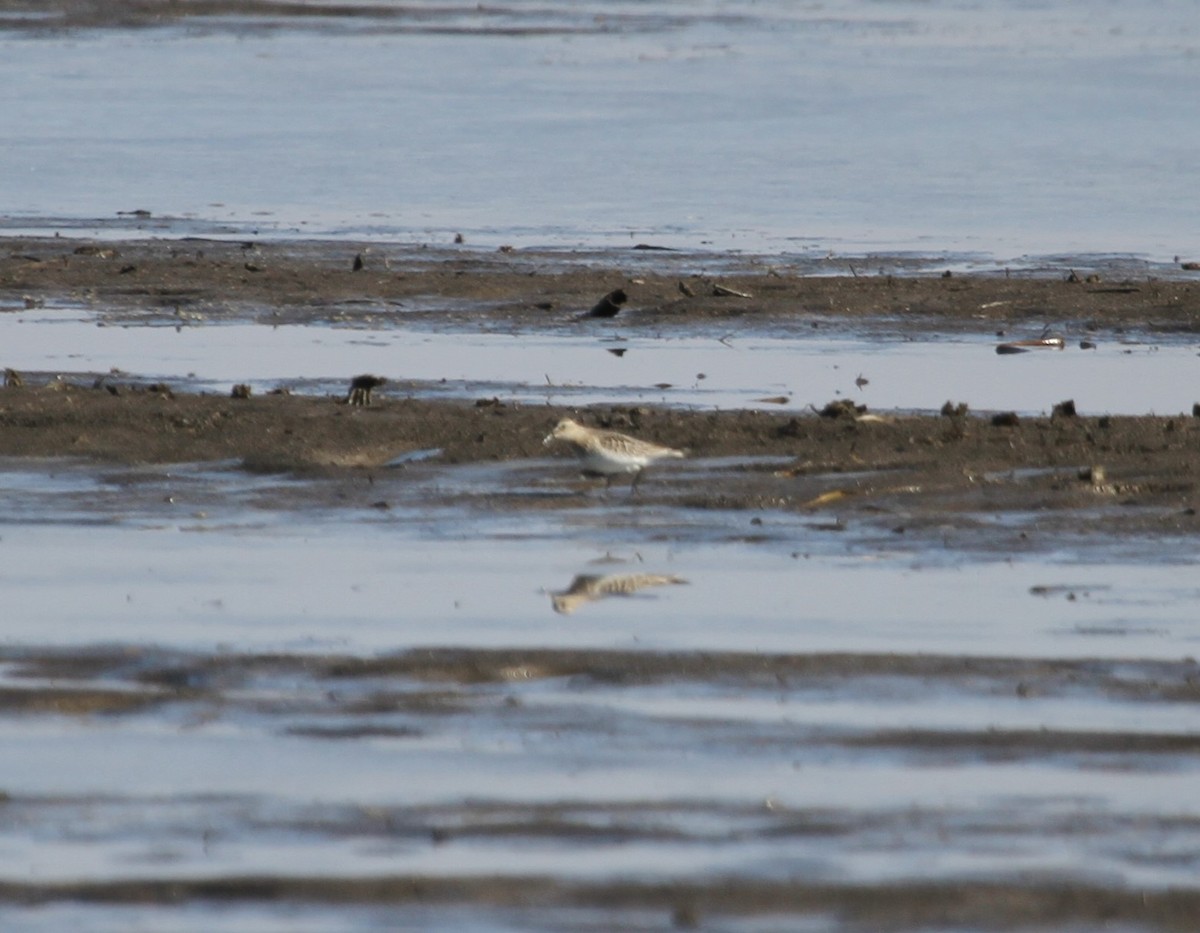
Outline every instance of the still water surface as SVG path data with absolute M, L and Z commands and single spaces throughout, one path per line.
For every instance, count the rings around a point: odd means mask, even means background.
M 0 339 L 6 363 L 43 381 L 59 376 L 89 382 L 78 374 L 118 372 L 226 395 L 237 382 L 264 391 L 281 386 L 311 394 L 344 394 L 349 378 L 362 371 L 385 375 L 391 382 L 380 395 L 473 398 L 498 397 L 530 404 L 662 404 L 695 408 L 807 410 L 844 395 L 876 411 L 938 411 L 946 401 L 965 402 L 976 411 L 1012 410 L 1038 415 L 1070 396 L 1081 415 L 1190 413 L 1199 348 L 1190 335 L 1087 335 L 1092 348 L 1080 350 L 1078 337 L 1061 350 L 1041 350 L 1013 356 L 996 354 L 996 335 L 899 334 L 895 332 L 856 334 L 799 326 L 783 329 L 740 326 L 737 333 L 717 331 L 642 335 L 568 326 L 500 331 L 472 329 L 440 330 L 409 326 L 401 315 L 379 315 L 371 326 L 270 325 L 238 321 L 167 326 L 158 318 L 140 324 L 112 324 L 105 315 L 73 308 L 49 308 L 0 316 Z M 1031 327 L 1024 336 L 1037 336 L 1041 328 Z
M 133 209 L 267 234 L 446 241 L 459 231 L 474 245 L 627 245 L 647 238 L 663 245 L 778 253 L 892 251 L 989 254 L 1004 259 L 1030 254 L 1131 253 L 1163 259 L 1200 252 L 1200 226 L 1187 194 L 1200 186 L 1200 26 L 1184 3 L 1005 2 L 986 4 L 895 2 L 565 2 L 487 6 L 411 4 L 380 17 L 196 17 L 140 30 L 0 28 L 0 176 L 6 180 L 2 210 L 11 229 L 99 231 Z

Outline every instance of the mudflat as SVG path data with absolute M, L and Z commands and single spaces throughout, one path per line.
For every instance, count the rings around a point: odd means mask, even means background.
M 190 392 L 128 374 L 14 374 L 0 394 L 0 456 L 73 456 L 128 464 L 236 459 L 253 471 L 381 470 L 420 450 L 445 463 L 522 460 L 564 454 L 541 443 L 553 423 L 565 416 L 687 450 L 694 466 L 662 483 L 650 472 L 639 496 L 721 509 L 831 509 L 909 530 L 983 512 L 1038 511 L 1042 527 L 1103 525 L 1106 531 L 1194 533 L 1200 425 L 1182 393 L 1179 416 L 1081 417 L 1067 399 L 1046 399 L 1053 416 L 1032 418 L 973 412 L 953 400 L 943 413 L 919 415 L 863 411 L 845 402 L 800 414 L 763 410 L 699 411 L 651 406 L 602 406 L 581 410 L 484 398 L 448 401 L 423 398 L 420 384 L 391 383 L 374 390 L 372 406 L 348 406 L 346 398 L 262 393 L 242 398 Z M 366 322 L 398 310 L 423 327 L 474 325 L 532 327 L 668 332 L 717 320 L 728 330 L 802 321 L 821 327 L 884 319 L 900 334 L 957 328 L 995 332 L 999 341 L 1051 320 L 1072 334 L 1194 330 L 1200 326 L 1200 286 L 1184 271 L 1169 279 L 1128 276 L 1112 282 L 1099 272 L 954 275 L 934 272 L 818 275 L 790 271 L 786 261 L 683 255 L 645 249 L 595 254 L 316 243 L 291 244 L 197 240 L 88 241 L 10 238 L 0 256 L 0 308 L 10 311 L 67 301 L 140 321 Z M 588 310 L 619 289 L 625 297 L 614 317 L 590 319 Z M 571 464 L 546 471 L 549 483 L 574 483 Z M 548 507 L 544 499 L 511 496 L 513 509 Z
M 919 331 L 927 328 L 1007 331 L 1034 323 L 1052 323 L 1078 332 L 1138 330 L 1191 333 L 1200 330 L 1200 274 L 1191 263 L 1149 271 L 1136 262 L 1082 258 L 1047 267 L 962 275 L 938 269 L 935 261 L 896 257 L 799 260 L 674 252 L 641 243 L 626 251 L 579 252 L 507 249 L 491 252 L 441 245 L 427 246 L 308 242 L 290 243 L 193 239 L 105 241 L 8 237 L 0 248 L 0 308 L 52 296 L 92 304 L 191 315 L 269 314 L 281 323 L 320 319 L 357 319 L 385 309 L 403 310 L 407 320 L 482 320 L 544 325 L 558 324 L 593 307 L 602 296 L 620 287 L 628 296 L 618 319 L 623 328 L 686 326 L 689 322 L 726 321 L 733 327 L 777 320 L 842 323 L 885 318 Z

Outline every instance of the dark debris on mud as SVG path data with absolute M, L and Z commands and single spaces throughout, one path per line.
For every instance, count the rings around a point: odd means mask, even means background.
M 233 462 L 252 472 L 344 478 L 365 507 L 405 503 L 411 498 L 457 505 L 485 496 L 490 509 L 547 510 L 601 503 L 746 511 L 762 516 L 756 533 L 769 534 L 769 513 L 819 514 L 908 535 L 935 534 L 947 522 L 987 540 L 990 516 L 1009 514 L 1036 518 L 1040 531 L 1191 535 L 1200 530 L 1200 420 L 1189 416 L 1029 417 L 998 425 L 983 414 L 825 417 L 748 410 L 708 412 L 643 407 L 599 406 L 581 410 L 555 406 L 441 401 L 378 395 L 370 407 L 346 406 L 344 398 L 268 394 L 244 399 L 133 388 L 116 393 L 63 379 L 38 387 L 28 378 L 22 387 L 0 389 L 0 457 L 77 458 L 123 464 Z M 601 484 L 580 481 L 576 460 L 542 444 L 549 428 L 566 416 L 688 451 L 687 459 L 650 467 L 635 496 L 626 483 L 605 494 Z M 483 490 L 414 483 L 419 472 L 467 464 L 508 465 Z M 324 491 L 338 500 L 325 502 L 319 485 L 275 504 L 281 509 L 347 504 L 346 485 Z M 1030 530 L 1014 526 L 991 529 L 999 547 L 1022 546 Z
M 934 275 L 863 274 L 837 264 L 817 275 L 791 269 L 788 262 L 664 253 L 573 257 L 568 251 L 483 253 L 465 249 L 349 244 L 153 240 L 106 243 L 65 239 L 8 238 L 0 252 L 0 306 L 21 307 L 27 301 L 66 300 L 99 309 L 127 308 L 160 313 L 166 321 L 181 313 L 199 321 L 259 316 L 274 323 L 387 320 L 400 312 L 413 321 L 503 326 L 611 326 L 611 319 L 587 317 L 600 295 L 621 295 L 619 325 L 625 328 L 668 328 L 712 322 L 736 331 L 743 324 L 785 323 L 807 327 L 887 320 L 906 330 L 990 330 L 1002 335 L 1048 324 L 1087 333 L 1098 331 L 1200 332 L 1200 280 L 1184 271 L 1171 278 L 1148 276 L 1073 281 L 1060 270 L 1020 274 Z M 352 259 L 368 253 L 371 261 L 355 272 Z

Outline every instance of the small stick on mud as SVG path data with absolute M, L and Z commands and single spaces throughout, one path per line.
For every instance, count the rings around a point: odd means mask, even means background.
M 749 299 L 753 297 L 751 293 L 740 291 L 718 284 L 714 284 L 712 290 L 714 296 L 721 297 L 734 297 L 738 298 Z

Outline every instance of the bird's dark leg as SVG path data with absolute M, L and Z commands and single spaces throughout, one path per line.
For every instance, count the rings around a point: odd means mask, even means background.
M 637 493 L 638 487 L 643 471 L 642 469 L 638 469 L 635 473 L 631 487 L 631 495 L 636 495 Z

